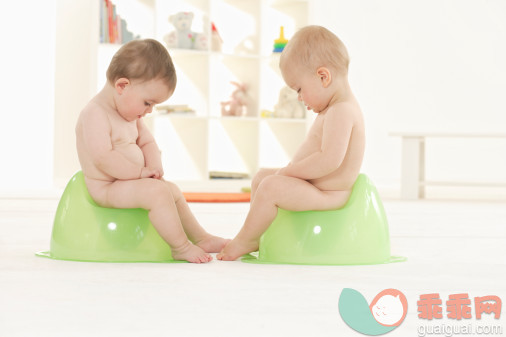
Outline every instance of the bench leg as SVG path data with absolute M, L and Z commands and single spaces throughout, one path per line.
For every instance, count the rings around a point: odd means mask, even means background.
M 425 197 L 425 189 L 424 185 L 425 177 L 425 141 L 423 137 L 403 137 L 402 148 L 402 160 L 401 195 L 402 199 L 416 199 Z

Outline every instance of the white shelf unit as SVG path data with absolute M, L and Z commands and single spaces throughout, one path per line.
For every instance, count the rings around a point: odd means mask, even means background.
M 246 172 L 251 178 L 260 167 L 280 167 L 287 164 L 304 138 L 312 118 L 308 112 L 306 119 L 261 118 L 261 110 L 272 110 L 278 99 L 279 91 L 284 85 L 278 66 L 279 54 L 272 53 L 274 41 L 279 35 L 280 26 L 284 26 L 285 36 L 288 40 L 297 29 L 310 23 L 310 0 L 158 0 L 144 1 L 136 0 L 152 7 L 153 23 L 152 36 L 140 36 L 155 38 L 163 43 L 163 36 L 174 29 L 168 21 L 168 16 L 181 11 L 194 12 L 192 31 L 203 32 L 205 19 L 215 24 L 224 42 L 221 52 L 179 49 L 169 48 L 179 79 L 173 96 L 164 104 L 185 104 L 196 111 L 191 115 L 154 113 L 148 120 L 161 149 L 166 178 L 177 183 L 185 190 L 233 190 L 250 184 L 248 180 L 209 179 L 209 171 Z M 247 84 L 251 102 L 246 117 L 221 117 L 221 101 L 227 100 L 234 89 L 231 81 Z M 104 73 L 115 47 L 102 48 L 102 68 L 99 73 Z M 119 13 L 121 3 L 117 0 Z

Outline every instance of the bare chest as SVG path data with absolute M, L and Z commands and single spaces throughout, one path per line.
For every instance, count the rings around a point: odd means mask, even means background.
M 137 144 L 138 135 L 137 121 L 128 122 L 121 118 L 111 120 L 111 140 L 113 149 L 122 154 L 125 158 L 138 165 L 144 165 L 144 157 L 142 151 Z
M 305 139 L 299 148 L 299 149 L 292 160 L 294 163 L 305 158 L 309 155 L 315 152 L 320 150 L 322 145 L 323 123 L 324 119 L 323 116 L 318 116 L 313 123 L 310 129 L 307 134 Z
M 325 116 L 319 115 L 318 115 L 313 124 L 308 132 L 307 137 L 307 141 L 314 145 L 318 147 L 321 147 L 323 132 L 323 128 Z
M 113 147 L 119 147 L 131 144 L 136 144 L 138 136 L 137 121 L 128 122 L 120 118 L 115 117 L 111 119 L 111 140 Z

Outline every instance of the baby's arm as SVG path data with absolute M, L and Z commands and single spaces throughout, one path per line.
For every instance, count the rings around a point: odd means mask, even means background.
M 313 153 L 300 161 L 294 162 L 279 171 L 278 174 L 295 177 L 306 180 L 321 178 L 335 171 L 340 166 L 344 159 L 348 148 L 353 126 L 353 112 L 347 109 L 340 107 L 327 111 L 324 122 L 323 127 L 322 141 L 320 150 Z
M 82 130 L 82 140 L 86 150 L 89 154 L 97 168 L 113 178 L 124 180 L 138 179 L 149 173 L 146 169 L 139 165 L 132 162 L 119 152 L 113 149 L 111 138 L 111 125 L 105 113 L 101 110 L 97 108 L 89 111 L 82 116 L 81 124 Z
M 157 170 L 159 173 L 159 179 L 164 175 L 161 158 L 161 153 L 159 148 L 156 143 L 155 139 L 141 119 L 137 120 L 138 135 L 137 144 L 141 149 L 143 153 L 145 161 L 145 166 L 151 169 Z

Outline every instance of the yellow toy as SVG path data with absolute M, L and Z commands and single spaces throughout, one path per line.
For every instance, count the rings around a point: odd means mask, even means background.
M 274 40 L 274 48 L 273 52 L 277 53 L 281 53 L 288 42 L 288 41 L 284 36 L 284 28 L 282 25 L 280 28 L 280 34 L 278 39 Z

